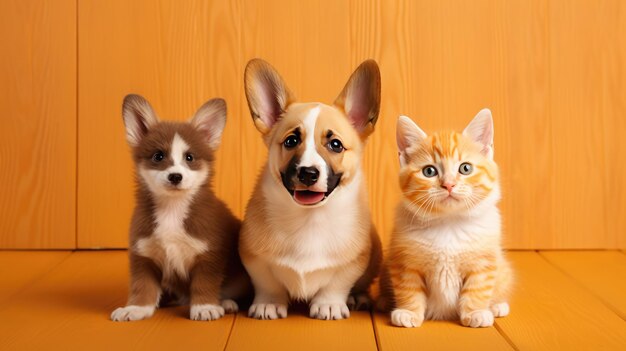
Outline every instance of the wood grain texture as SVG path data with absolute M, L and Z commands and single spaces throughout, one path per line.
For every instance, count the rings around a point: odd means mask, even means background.
M 0 248 L 75 248 L 76 143 L 76 3 L 72 0 L 64 0 L 52 2 L 35 0 L 22 1 L 1 1 L 0 6 L 0 105 L 2 109 L 2 127 L 0 131 L 0 181 L 3 185 L 0 197 Z
M 50 252 L 4 252 L 0 254 L 1 267 L 0 312 L 0 350 L 81 349 L 154 349 L 265 350 L 375 350 L 412 350 L 417 349 L 454 350 L 465 349 L 496 350 L 572 350 L 576 349 L 621 350 L 626 343 L 626 322 L 606 304 L 610 300 L 613 307 L 619 307 L 624 294 L 623 273 L 625 255 L 621 252 L 510 252 L 509 256 L 514 264 L 517 279 L 509 317 L 497 319 L 497 328 L 468 329 L 454 322 L 426 322 L 421 328 L 407 329 L 390 326 L 388 316 L 380 314 L 355 313 L 350 319 L 342 321 L 316 321 L 305 316 L 306 307 L 301 305 L 291 310 L 288 319 L 273 321 L 259 321 L 248 318 L 242 313 L 213 322 L 196 322 L 188 320 L 188 306 L 159 309 L 151 319 L 139 322 L 119 323 L 111 322 L 108 318 L 111 311 L 125 302 L 128 287 L 127 252 L 121 251 Z
M 197 349 L 200 344 L 203 349 L 223 351 L 234 319 L 232 315 L 213 322 L 199 322 L 188 320 L 188 307 L 159 309 L 151 319 L 138 322 L 113 322 L 108 319 L 113 309 L 125 303 L 128 284 L 127 253 L 123 251 L 104 252 L 86 252 L 74 253 L 58 267 L 0 307 L 0 348 L 4 350 L 31 350 L 52 349 L 75 350 L 88 348 L 101 350 L 146 349 Z
M 564 248 L 586 248 L 617 247 L 624 234 L 623 222 L 616 217 L 615 209 L 623 209 L 623 187 L 625 178 L 623 172 L 623 151 L 609 153 L 609 149 L 620 147 L 614 138 L 606 139 L 605 119 L 621 133 L 625 131 L 611 121 L 622 120 L 626 97 L 615 82 L 624 79 L 623 66 L 625 57 L 621 57 L 621 67 L 615 64 L 623 50 L 625 31 L 619 32 L 620 25 L 626 18 L 622 1 L 599 2 L 558 0 L 549 2 L 550 34 L 550 80 L 551 84 L 550 111 L 552 126 L 552 152 L 554 156 L 551 171 L 550 193 L 552 198 L 553 247 Z M 597 176 L 586 176 L 572 171 L 573 167 L 582 170 L 597 170 Z M 619 177 L 619 184 L 615 183 L 613 176 Z
M 458 323 L 446 321 L 426 321 L 420 328 L 403 328 L 391 326 L 388 315 L 376 314 L 374 318 L 375 328 L 378 340 L 379 350 L 414 350 L 418 349 L 429 350 L 513 350 L 504 337 L 494 328 L 487 328 L 475 329 L 463 327 Z
M 302 2 L 279 0 L 198 1 L 62 1 L 52 4 L 38 0 L 5 1 L 0 4 L 0 46 L 5 54 L 0 57 L 0 103 L 4 109 L 4 128 L 0 129 L 0 180 L 6 185 L 0 197 L 0 248 L 75 248 L 126 247 L 129 220 L 133 205 L 133 174 L 119 109 L 124 95 L 133 92 L 145 95 L 164 119 L 188 118 L 202 102 L 219 95 L 228 101 L 229 118 L 217 160 L 215 190 L 241 216 L 267 152 L 251 122 L 242 85 L 244 64 L 253 57 L 263 57 L 277 68 L 300 100 L 331 103 L 354 68 L 362 61 L 371 57 L 379 62 L 383 78 L 381 115 L 376 130 L 369 141 L 363 160 L 374 222 L 385 242 L 392 227 L 394 208 L 400 197 L 397 181 L 398 168 L 394 127 L 399 114 L 409 115 L 427 132 L 443 129 L 462 129 L 481 107 L 492 108 L 496 130 L 496 157 L 502 172 L 505 243 L 508 248 L 527 249 L 626 248 L 626 156 L 622 140 L 626 130 L 626 68 L 626 7 L 620 0 L 594 1 L 541 0 L 413 1 L 342 1 L 318 0 Z
M 228 118 L 220 149 L 216 156 L 216 175 L 213 182 L 217 195 L 226 201 L 236 214 L 241 214 L 240 179 L 241 170 L 240 153 L 240 101 L 242 90 L 242 70 L 237 43 L 239 39 L 237 2 L 208 1 L 132 1 L 102 1 L 83 0 L 79 7 L 79 120 L 78 244 L 79 248 L 108 247 L 127 247 L 128 227 L 133 206 L 133 170 L 129 148 L 126 144 L 121 112 L 122 98 L 129 93 L 138 93 L 147 98 L 162 119 L 186 120 L 208 99 L 219 96 L 227 100 Z
M 7 299 L 45 275 L 52 270 L 65 259 L 70 255 L 70 251 L 0 251 L 0 275 L 1 279 L 0 300 L 0 304 L 6 303 Z
M 350 319 L 335 321 L 323 321 L 312 319 L 305 315 L 305 311 L 291 312 L 286 319 L 261 321 L 249 318 L 243 312 L 237 315 L 226 349 L 227 351 L 250 350 L 329 350 L 373 350 L 377 349 L 372 323 L 369 313 L 363 312 L 352 313 Z
M 626 296 L 626 282 L 623 277 L 626 277 L 626 256 L 618 251 L 541 251 L 539 254 L 545 258 L 552 264 L 569 276 L 573 278 L 599 298 L 616 313 L 626 320 L 626 301 L 623 296 Z
M 622 350 L 626 344 L 626 322 L 589 292 L 549 263 L 538 254 L 533 252 L 512 252 L 508 254 L 512 262 L 517 278 L 513 296 L 510 302 L 511 314 L 504 318 L 497 319 L 496 324 L 500 331 L 520 350 L 578 350 L 583 349 Z

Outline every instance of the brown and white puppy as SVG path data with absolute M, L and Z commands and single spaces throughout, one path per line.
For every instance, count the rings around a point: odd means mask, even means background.
M 127 140 L 131 147 L 136 169 L 136 206 L 131 223 L 129 252 L 130 264 L 130 290 L 127 305 L 112 312 L 111 319 L 115 321 L 127 321 L 144 319 L 152 316 L 157 306 L 171 300 L 180 303 L 190 303 L 190 318 L 194 320 L 215 320 L 223 316 L 225 312 L 235 312 L 239 308 L 233 299 L 240 297 L 245 291 L 247 276 L 238 256 L 237 245 L 240 222 L 208 186 L 213 175 L 214 152 L 219 145 L 226 120 L 226 105 L 223 99 L 213 99 L 204 104 L 188 123 L 160 122 L 149 103 L 142 97 L 130 94 L 124 99 L 123 112 Z
M 265 61 L 255 59 L 248 63 L 245 73 L 245 91 L 255 126 L 262 134 L 269 151 L 269 158 L 260 176 L 247 208 L 240 239 L 239 249 L 242 260 L 251 277 L 255 290 L 255 298 L 249 310 L 249 316 L 260 319 L 286 318 L 289 299 L 310 301 L 310 317 L 320 319 L 341 319 L 349 317 L 348 303 L 359 306 L 369 304 L 368 288 L 378 271 L 381 257 L 380 242 L 371 221 L 361 163 L 365 140 L 373 130 L 378 116 L 380 96 L 380 73 L 375 61 L 365 61 L 355 71 L 333 105 L 318 103 L 297 103 L 279 74 Z

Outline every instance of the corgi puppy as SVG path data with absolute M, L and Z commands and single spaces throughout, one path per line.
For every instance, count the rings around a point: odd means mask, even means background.
M 239 248 L 243 263 L 251 278 L 255 291 L 254 301 L 249 310 L 248 316 L 259 319 L 286 318 L 289 299 L 310 301 L 310 317 L 325 320 L 349 318 L 348 304 L 357 308 L 369 306 L 368 287 L 378 272 L 381 259 L 380 241 L 371 220 L 361 161 L 366 139 L 372 133 L 379 113 L 380 93 L 380 73 L 375 61 L 365 61 L 355 71 L 332 106 L 316 102 L 298 103 L 276 70 L 263 60 L 255 59 L 248 63 L 245 73 L 245 91 L 254 124 L 261 133 L 268 148 L 269 155 L 248 205 L 241 232 Z
M 123 112 L 127 141 L 131 147 L 136 169 L 136 205 L 131 223 L 129 251 L 130 267 L 130 289 L 127 305 L 112 312 L 111 319 L 115 321 L 133 321 L 151 317 L 158 305 L 168 302 L 190 303 L 190 318 L 194 320 L 217 320 L 226 312 L 235 312 L 239 308 L 234 300 L 245 293 L 247 276 L 238 256 L 237 245 L 240 222 L 209 187 L 213 174 L 214 153 L 219 145 L 226 120 L 226 105 L 223 99 L 213 99 L 204 104 L 188 123 L 160 122 L 150 104 L 141 96 L 129 95 L 124 99 Z

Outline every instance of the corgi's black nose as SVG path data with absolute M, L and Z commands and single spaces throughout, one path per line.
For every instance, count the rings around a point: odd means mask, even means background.
M 172 185 L 177 185 L 181 182 L 183 178 L 182 174 L 178 173 L 172 173 L 168 175 L 168 179 Z
M 297 174 L 299 181 L 308 186 L 314 185 L 317 181 L 319 177 L 319 171 L 314 167 L 302 167 L 298 169 L 298 174 Z

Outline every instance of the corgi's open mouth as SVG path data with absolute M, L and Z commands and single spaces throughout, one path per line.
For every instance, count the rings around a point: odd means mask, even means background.
M 313 205 L 317 204 L 321 202 L 326 198 L 327 194 L 323 192 L 318 192 L 306 190 L 296 190 L 292 192 L 293 199 L 299 204 L 304 205 Z

